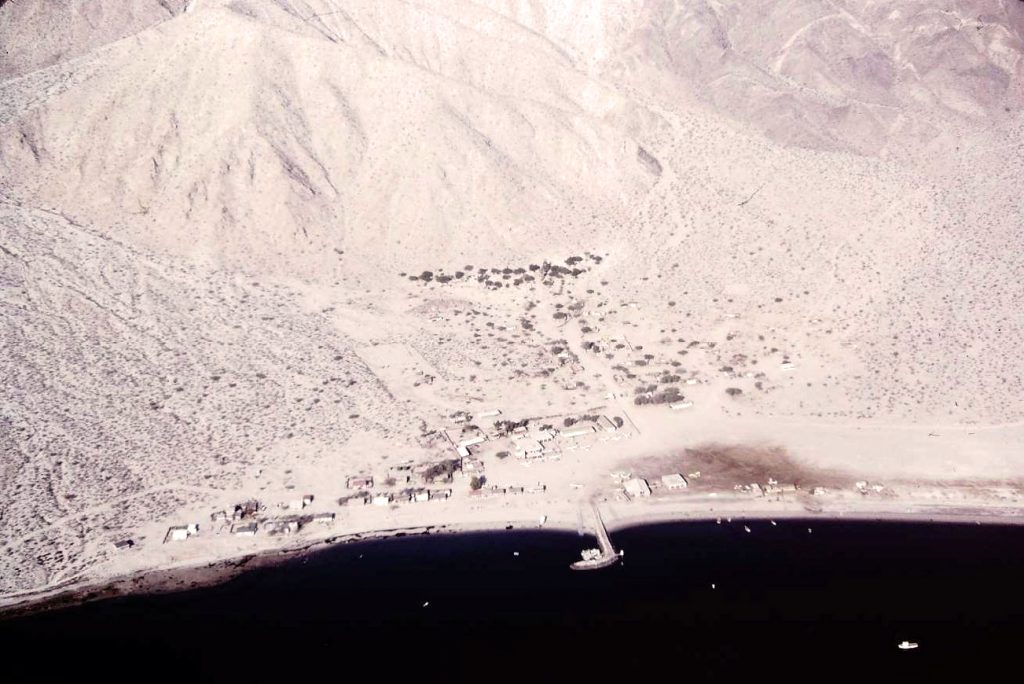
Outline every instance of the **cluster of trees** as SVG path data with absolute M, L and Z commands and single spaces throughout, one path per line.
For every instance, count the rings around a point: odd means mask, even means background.
M 459 470 L 459 459 L 446 459 L 430 466 L 424 473 L 424 477 L 426 481 L 431 483 L 440 478 L 447 482 L 451 482 L 453 473 Z
M 503 435 L 506 436 L 510 435 L 515 429 L 527 426 L 528 422 L 528 419 L 524 419 L 519 421 L 503 420 L 499 420 L 494 423 L 495 428 Z
M 683 396 L 678 388 L 674 386 L 671 386 L 654 395 L 649 392 L 636 396 L 634 400 L 634 405 L 646 405 L 672 403 L 683 400 Z

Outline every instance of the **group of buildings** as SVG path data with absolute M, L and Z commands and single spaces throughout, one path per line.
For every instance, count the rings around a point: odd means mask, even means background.
M 500 410 L 494 409 L 473 415 L 466 412 L 458 412 L 452 418 L 453 425 L 443 430 L 444 436 L 461 459 L 475 459 L 485 455 L 494 455 L 500 458 L 511 456 L 523 460 L 558 459 L 563 451 L 579 448 L 595 440 L 620 439 L 624 434 L 625 420 L 619 417 L 612 418 L 602 414 L 586 415 L 580 418 L 561 416 L 515 420 L 502 419 Z

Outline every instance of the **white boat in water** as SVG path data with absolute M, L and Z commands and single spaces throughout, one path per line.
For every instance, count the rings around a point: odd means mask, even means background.
M 898 648 L 902 650 L 910 650 L 918 648 L 919 644 L 915 642 L 904 640 L 898 644 Z

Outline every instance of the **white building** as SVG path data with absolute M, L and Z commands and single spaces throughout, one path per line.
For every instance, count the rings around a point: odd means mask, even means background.
M 592 424 L 582 425 L 583 426 L 577 425 L 559 431 L 560 436 L 564 438 L 574 438 L 593 433 L 595 429 Z
M 624 487 L 627 494 L 632 498 L 650 497 L 651 493 L 651 490 L 646 480 L 642 478 L 634 478 L 624 482 Z
M 467 448 L 474 445 L 479 444 L 486 441 L 486 437 L 482 435 L 478 435 L 473 437 L 461 440 L 457 446 Z
M 190 537 L 198 534 L 198 524 L 193 523 L 185 526 L 173 526 L 169 528 L 165 536 L 164 543 L 171 541 L 185 541 Z
M 521 439 L 516 442 L 516 447 L 515 454 L 519 457 L 538 455 L 543 452 L 543 446 L 539 441 L 532 439 Z
M 679 402 L 670 403 L 669 407 L 674 410 L 687 409 L 693 407 L 693 401 L 679 401 Z
M 688 482 L 682 474 L 675 473 L 673 474 L 663 475 L 661 478 L 662 483 L 670 490 L 674 490 L 687 488 Z
M 384 493 L 386 494 L 379 494 L 373 497 L 372 502 L 373 505 L 386 506 L 390 504 L 392 500 L 391 494 Z

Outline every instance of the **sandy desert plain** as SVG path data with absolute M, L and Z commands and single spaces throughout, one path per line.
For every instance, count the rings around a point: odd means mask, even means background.
M 609 528 L 681 518 L 886 517 L 1014 522 L 1024 519 L 1024 128 L 1024 3 L 1011 0 L 572 1 L 112 0 L 61 3 L 10 0 L 0 5 L 0 603 L 7 610 L 112 584 L 137 590 L 149 572 L 181 571 L 170 585 L 188 586 L 191 568 L 388 533 L 536 527 L 592 531 L 595 505 Z

